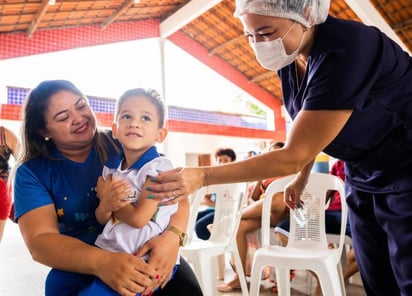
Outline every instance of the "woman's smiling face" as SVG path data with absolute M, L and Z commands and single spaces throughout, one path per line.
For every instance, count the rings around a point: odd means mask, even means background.
M 51 138 L 51 139 L 59 150 L 64 153 L 65 150 L 74 150 L 83 148 L 91 145 L 96 131 L 96 119 L 86 99 L 67 90 L 61 90 L 50 97 L 48 107 L 45 113 L 46 130 L 42 132 L 42 136 Z

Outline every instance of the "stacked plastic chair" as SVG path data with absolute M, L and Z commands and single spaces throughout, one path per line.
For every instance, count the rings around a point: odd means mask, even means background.
M 229 252 L 233 255 L 240 281 L 243 296 L 249 295 L 246 281 L 237 246 L 236 236 L 241 216 L 241 210 L 244 203 L 246 188 L 246 183 L 236 183 L 232 184 L 227 184 L 213 185 L 206 187 L 202 187 L 195 195 L 191 197 L 191 211 L 187 230 L 188 236 L 188 240 L 185 246 L 181 248 L 181 254 L 191 263 L 205 296 L 212 296 L 217 294 L 217 263 L 217 257 L 224 255 Z M 197 237 L 194 232 L 194 228 L 201 198 L 206 194 L 216 194 L 216 199 L 214 220 L 210 238 L 207 240 L 202 240 Z

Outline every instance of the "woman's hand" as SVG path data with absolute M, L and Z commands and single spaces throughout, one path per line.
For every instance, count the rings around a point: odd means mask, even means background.
M 285 188 L 284 193 L 284 201 L 289 208 L 293 210 L 300 202 L 300 198 L 302 194 L 305 187 L 306 182 L 302 182 L 304 181 L 297 179 L 299 178 L 296 178 L 290 182 Z
M 284 196 L 284 200 L 286 204 L 290 209 L 294 210 L 300 202 L 301 196 L 308 181 L 309 176 L 313 167 L 314 159 L 308 163 L 301 171 L 297 173 L 294 179 L 285 187 Z
M 164 172 L 160 172 L 158 176 L 152 178 L 153 182 L 147 190 L 152 192 L 154 197 L 160 200 L 171 198 L 170 200 L 160 203 L 163 205 L 167 205 L 176 203 L 186 198 L 189 194 L 194 192 L 205 184 L 204 180 L 205 174 L 204 168 L 178 168 Z
M 104 282 L 120 294 L 124 296 L 134 296 L 138 293 L 146 291 L 147 287 L 151 287 L 156 280 L 154 280 L 157 276 L 156 271 L 139 257 L 124 253 L 114 253 L 106 252 L 99 263 L 96 275 Z
M 148 263 L 151 268 L 155 270 L 158 276 L 153 279 L 152 285 L 148 285 L 146 292 L 154 291 L 159 286 L 163 288 L 171 278 L 174 268 L 176 264 L 179 253 L 179 240 L 176 234 L 169 231 L 164 231 L 160 236 L 156 236 L 147 242 L 137 251 L 136 256 L 140 257 L 149 252 L 150 252 L 150 258 Z

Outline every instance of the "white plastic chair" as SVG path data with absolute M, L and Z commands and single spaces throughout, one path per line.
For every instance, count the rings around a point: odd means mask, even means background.
M 290 210 L 290 233 L 288 243 L 286 247 L 271 245 L 269 241 L 270 233 L 270 207 L 273 194 L 283 191 L 285 186 L 294 179 L 294 175 L 278 179 L 271 183 L 267 189 L 262 212 L 262 247 L 256 251 L 252 265 L 250 296 L 259 296 L 261 270 L 266 266 L 274 266 L 276 273 L 278 296 L 290 295 L 290 283 L 289 274 L 291 269 L 306 270 L 313 270 L 318 276 L 323 294 L 337 296 L 346 295 L 345 288 L 340 260 L 344 244 L 347 215 L 347 207 L 344 199 L 342 199 L 342 208 L 341 231 L 338 249 L 328 249 L 328 243 L 325 228 L 325 198 L 327 190 L 336 190 L 344 197 L 344 183 L 340 178 L 332 175 L 320 173 L 311 173 L 309 179 L 301 198 L 303 205 L 303 214 L 306 220 L 302 228 L 296 221 L 294 217 L 296 211 Z
M 198 190 L 189 195 L 190 211 L 188 222 L 186 230 L 187 237 L 186 238 L 186 245 L 187 245 L 192 241 L 193 237 L 197 238 L 196 233 L 194 232 L 197 216 L 202 198 L 200 194 L 198 194 L 201 189 L 203 192 L 203 188 L 202 188 Z
M 352 238 L 350 236 L 346 235 L 345 234 L 344 242 L 344 246 L 342 252 L 341 261 L 341 265 L 344 266 L 347 260 L 347 256 L 349 252 L 353 246 Z M 338 247 L 340 242 L 340 235 L 327 233 L 327 242 L 334 245 L 334 247 Z M 353 277 L 348 278 L 348 283 L 353 283 Z
M 341 266 L 344 267 L 347 260 L 347 255 L 351 248 L 353 248 L 353 244 L 351 236 L 345 235 L 344 242 L 344 247 L 342 251 L 341 260 Z M 328 243 L 333 245 L 336 249 L 339 245 L 340 241 L 340 234 L 338 234 L 326 233 Z M 289 237 L 289 232 L 284 229 L 279 227 L 275 227 L 275 229 L 274 233 L 280 233 L 286 237 Z M 312 291 L 312 277 L 308 274 L 307 273 L 306 279 L 308 287 L 308 293 L 307 293 L 309 296 L 311 289 Z M 353 283 L 353 276 L 348 279 L 348 283 Z M 275 244 L 272 241 L 271 239 L 271 244 Z
M 191 206 L 191 211 L 187 230 L 188 238 L 186 245 L 180 249 L 181 255 L 187 259 L 192 265 L 195 273 L 205 296 L 211 296 L 216 295 L 217 279 L 216 273 L 217 269 L 216 261 L 217 257 L 223 255 L 228 252 L 232 253 L 234 258 L 237 272 L 239 276 L 243 296 L 249 295 L 246 281 L 237 246 L 236 235 L 241 216 L 241 209 L 244 202 L 246 187 L 246 183 L 228 184 L 212 185 L 207 187 L 203 187 L 196 193 Z M 194 233 L 194 227 L 200 201 L 205 194 L 210 194 L 215 192 L 216 196 L 215 212 L 212 231 L 209 240 L 200 240 Z
M 344 243 L 344 247 L 342 251 L 341 260 L 341 266 L 344 267 L 347 260 L 347 255 L 353 246 L 352 238 L 350 236 L 346 235 L 345 234 Z M 341 235 L 339 234 L 330 233 L 326 233 L 327 241 L 328 243 L 333 245 L 336 249 L 339 246 Z M 286 237 L 289 237 L 289 231 L 279 227 L 275 227 L 274 232 L 274 234 L 279 233 Z M 310 279 L 310 283 L 308 283 L 308 289 L 309 293 L 307 294 L 310 294 L 311 289 L 311 278 L 308 274 L 307 277 L 307 281 L 309 281 Z M 353 277 L 350 277 L 348 280 L 349 283 L 353 283 Z M 325 211 L 328 207 L 330 202 L 327 202 L 325 206 Z M 273 242 L 271 237 L 271 243 L 272 244 L 278 244 Z M 271 236 L 272 236 L 273 233 L 271 231 Z

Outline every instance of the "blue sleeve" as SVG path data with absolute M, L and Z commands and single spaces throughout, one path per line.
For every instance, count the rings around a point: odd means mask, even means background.
M 24 164 L 18 167 L 14 180 L 13 190 L 14 194 L 15 220 L 17 221 L 19 217 L 32 210 L 46 205 L 53 204 L 53 201 L 49 193 L 44 184 L 28 166 Z
M 389 78 L 388 72 L 394 67 L 395 59 L 388 57 L 396 55 L 397 49 L 393 48 L 393 43 L 383 34 L 379 32 L 376 28 L 365 26 L 359 23 L 330 19 L 328 23 L 320 26 L 315 41 L 313 59 L 310 63 L 307 92 L 305 98 L 303 109 L 310 110 L 328 109 L 332 110 L 343 109 L 361 110 L 367 102 L 368 97 L 384 80 Z

